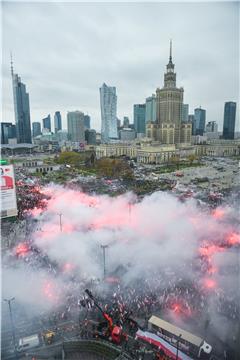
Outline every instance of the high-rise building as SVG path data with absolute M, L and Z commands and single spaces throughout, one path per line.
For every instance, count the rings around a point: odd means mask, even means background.
M 48 129 L 50 133 L 51 131 L 51 120 L 50 113 L 46 118 L 42 119 L 43 127 L 43 129 Z
M 1 144 L 6 144 L 10 143 L 7 140 L 16 138 L 16 126 L 11 123 L 3 122 L 1 122 Z
M 187 123 L 188 122 L 189 110 L 189 105 L 187 104 L 183 104 L 182 107 L 182 121 L 183 123 Z
M 41 135 L 41 126 L 40 122 L 33 122 L 32 125 L 32 134 L 33 138 L 34 138 L 39 135 Z
M 206 110 L 205 110 L 200 107 L 194 110 L 195 130 L 196 128 L 195 133 L 194 135 L 198 135 L 203 136 L 203 134 L 205 130 L 206 114 Z
M 31 134 L 30 112 L 29 99 L 29 95 L 26 91 L 26 85 L 21 82 L 21 78 L 16 74 L 14 74 L 12 60 L 11 63 L 11 69 L 13 89 L 14 109 L 15 113 L 16 133 L 18 143 L 32 143 Z
M 223 133 L 223 139 L 234 139 L 235 127 L 236 109 L 236 102 L 226 102 L 224 108 L 224 114 Z
M 70 141 L 75 142 L 79 142 L 84 143 L 85 139 L 84 126 L 84 113 L 80 111 L 73 111 L 67 113 L 67 126 L 69 138 Z
M 124 116 L 123 119 L 123 126 L 124 128 L 128 128 L 130 123 L 129 118 L 129 117 Z
M 161 143 L 166 143 L 167 140 L 169 144 L 170 143 L 179 144 L 181 140 L 180 132 L 181 130 L 182 108 L 183 106 L 183 95 L 184 91 L 183 88 L 176 88 L 176 74 L 174 71 L 174 65 L 172 61 L 172 42 L 170 42 L 170 52 L 169 61 L 166 66 L 167 70 L 164 76 L 164 84 L 163 88 L 157 88 L 156 93 L 156 121 L 158 125 L 159 129 L 159 139 Z
M 104 83 L 100 89 L 100 94 L 101 116 L 101 129 L 102 141 L 106 143 L 110 142 L 112 140 L 118 139 L 117 120 L 117 102 L 116 87 L 110 87 L 108 86 Z
M 216 121 L 211 121 L 207 123 L 206 128 L 206 132 L 212 132 L 217 133 L 218 131 L 218 123 L 217 125 Z
M 55 134 L 60 130 L 62 130 L 62 120 L 60 111 L 56 111 L 54 115 L 54 130 Z
M 196 124 L 194 114 L 190 114 L 189 116 L 188 114 L 188 123 L 191 123 L 192 125 L 192 135 L 196 135 Z
M 96 131 L 93 129 L 86 129 L 85 132 L 85 139 L 88 145 L 96 145 Z
M 145 134 L 146 132 L 146 125 L 145 121 L 146 105 L 144 104 L 135 104 L 133 109 L 134 115 L 133 113 L 134 123 L 134 127 L 137 134 Z
M 85 129 L 90 129 L 91 125 L 90 124 L 91 119 L 89 115 L 84 115 L 84 125 Z
M 152 122 L 156 122 L 156 98 L 155 94 L 151 94 L 153 95 L 147 98 L 146 99 L 146 103 L 145 122 L 146 124 Z

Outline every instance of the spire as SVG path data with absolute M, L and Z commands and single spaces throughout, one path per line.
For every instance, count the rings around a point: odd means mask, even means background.
M 172 62 L 172 39 L 170 39 L 170 51 L 169 62 Z
M 10 61 L 11 65 L 11 71 L 12 77 L 14 73 L 13 70 L 13 63 L 12 52 L 10 52 L 10 56 L 11 62 Z

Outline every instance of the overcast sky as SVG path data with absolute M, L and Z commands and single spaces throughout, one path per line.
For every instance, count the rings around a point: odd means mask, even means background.
M 91 115 L 93 128 L 100 131 L 101 123 L 99 89 L 103 82 L 111 86 L 116 86 L 118 99 L 117 108 L 117 117 L 129 116 L 131 121 L 133 117 L 133 104 L 145 102 L 145 98 L 155 92 L 157 87 L 163 87 L 163 77 L 169 54 L 169 38 L 173 39 L 173 60 L 177 74 L 177 86 L 184 86 L 184 102 L 189 104 L 191 114 L 200 104 L 206 111 L 206 121 L 216 120 L 222 131 L 224 101 L 239 101 L 239 2 L 203 3 L 42 3 L 4 2 L 2 9 L 3 55 L 3 121 L 15 122 L 10 71 L 10 51 L 13 51 L 14 71 L 19 74 L 26 85 L 30 96 L 31 121 L 39 121 L 49 113 L 53 116 L 55 110 L 60 110 L 63 116 L 63 128 L 66 128 L 66 112 L 73 110 L 80 110 Z

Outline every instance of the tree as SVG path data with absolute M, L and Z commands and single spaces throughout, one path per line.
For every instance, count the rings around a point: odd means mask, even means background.
M 197 158 L 196 155 L 192 154 L 191 153 L 188 157 L 188 160 L 192 166 L 192 164 Z

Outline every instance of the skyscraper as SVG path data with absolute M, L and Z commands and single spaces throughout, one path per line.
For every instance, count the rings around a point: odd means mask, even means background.
M 62 120 L 60 111 L 56 111 L 54 115 L 54 130 L 56 134 L 59 130 L 62 130 Z
M 50 113 L 46 118 L 42 119 L 43 127 L 43 129 L 48 129 L 50 133 L 51 131 L 51 120 Z
M 89 130 L 91 129 L 86 129 L 85 132 L 85 140 L 86 140 L 88 145 L 96 145 L 96 131 L 93 129 Z
M 111 140 L 118 139 L 117 122 L 117 102 L 116 87 L 110 87 L 108 86 L 104 83 L 100 89 L 100 94 L 101 116 L 101 131 L 102 141 L 107 143 L 111 141 Z
M 8 144 L 8 140 L 11 139 L 16 138 L 16 126 L 11 123 L 3 122 L 1 122 L 1 144 Z
M 91 119 L 89 115 L 84 115 L 84 125 L 85 129 L 90 129 L 91 125 L 90 126 L 90 121 Z
M 69 138 L 70 141 L 75 142 L 79 142 L 84 143 L 85 139 L 84 124 L 84 113 L 80 111 L 73 111 L 67 113 L 67 126 Z
M 196 124 L 194 116 L 194 114 L 189 114 L 188 117 L 188 122 L 192 124 L 192 135 L 196 135 Z
M 16 74 L 14 74 L 13 69 L 13 64 L 11 59 L 11 69 L 13 89 L 14 109 L 15 113 L 16 133 L 18 143 L 32 143 L 31 137 L 31 133 L 30 112 L 29 99 L 29 95 L 26 91 L 26 85 L 21 82 L 21 78 Z
M 40 122 L 33 122 L 32 125 L 32 132 L 33 138 L 34 138 L 39 135 L 41 135 L 41 126 Z
M 159 138 L 160 142 L 165 143 L 172 143 L 176 144 L 180 143 L 181 120 L 182 118 L 183 96 L 184 91 L 183 88 L 176 88 L 176 74 L 174 71 L 174 65 L 172 61 L 172 42 L 170 42 L 170 52 L 169 61 L 166 66 L 167 70 L 164 76 L 164 84 L 163 88 L 157 88 L 156 93 L 156 121 L 158 125 L 159 131 Z
M 223 134 L 223 139 L 234 139 L 235 127 L 236 108 L 236 102 L 226 102 L 224 108 L 224 115 Z
M 145 134 L 146 132 L 145 116 L 146 110 L 146 105 L 144 104 L 135 104 L 134 107 L 133 111 L 134 111 L 133 117 L 134 119 L 134 127 L 137 134 Z
M 125 116 L 123 118 L 123 126 L 124 128 L 128 128 L 130 123 L 129 118 Z
M 183 104 L 182 107 L 182 121 L 183 123 L 187 123 L 188 121 L 189 109 L 189 105 L 187 104 Z
M 196 130 L 194 135 L 199 135 L 203 136 L 203 134 L 205 130 L 206 114 L 206 110 L 205 110 L 200 107 L 194 110 L 194 118 L 195 122 Z
M 151 94 L 153 95 L 147 98 L 146 99 L 146 105 L 145 122 L 146 124 L 150 122 L 156 122 L 156 98 L 155 94 Z

